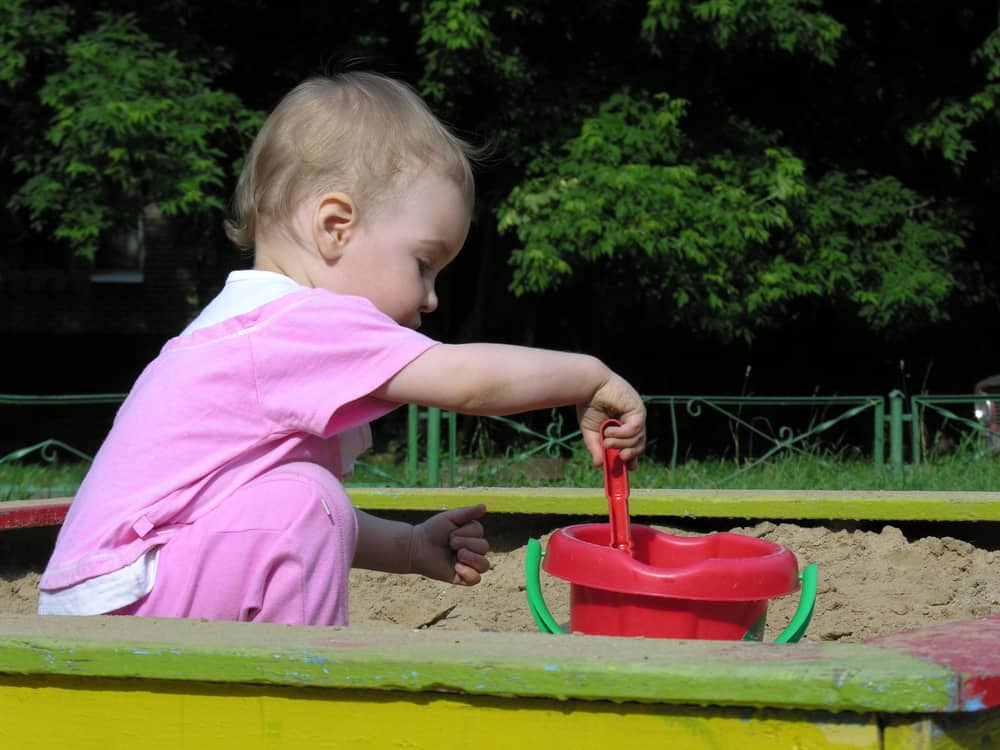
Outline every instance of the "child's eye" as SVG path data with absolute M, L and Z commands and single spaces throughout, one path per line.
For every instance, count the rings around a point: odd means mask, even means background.
M 418 259 L 418 267 L 422 275 L 423 274 L 427 274 L 433 271 L 433 267 L 430 262 L 424 259 Z

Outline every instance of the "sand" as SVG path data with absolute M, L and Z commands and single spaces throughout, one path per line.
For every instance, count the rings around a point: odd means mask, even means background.
M 1000 537 L 993 524 L 891 525 L 847 528 L 763 522 L 748 526 L 719 526 L 716 530 L 727 530 L 772 540 L 789 548 L 803 565 L 816 562 L 820 573 L 815 613 L 802 641 L 861 642 L 870 638 L 948 621 L 1000 612 Z M 493 567 L 479 586 L 463 588 L 410 576 L 401 576 L 357 570 L 351 573 L 350 594 L 351 624 L 480 631 L 535 631 L 524 591 L 525 541 L 533 535 L 545 544 L 550 531 L 570 522 L 566 519 L 524 518 L 518 522 L 498 516 L 488 528 L 494 549 L 490 556 Z M 0 533 L 0 614 L 32 613 L 37 605 L 37 580 L 54 537 L 50 529 Z M 543 596 L 557 621 L 568 623 L 568 584 L 542 573 Z M 770 602 L 765 640 L 771 640 L 787 624 L 797 605 L 797 594 Z M 682 535 L 705 533 L 708 529 L 678 528 L 658 525 L 661 530 Z

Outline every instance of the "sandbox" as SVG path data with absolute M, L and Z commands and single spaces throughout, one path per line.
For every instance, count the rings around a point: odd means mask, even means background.
M 418 579 L 357 571 L 351 577 L 351 628 L 328 629 L 118 618 L 38 618 L 29 614 L 0 616 L 0 735 L 10 747 L 116 746 L 142 726 L 147 746 L 194 747 L 236 740 L 250 747 L 331 746 L 510 747 L 527 741 L 546 746 L 603 747 L 614 741 L 721 747 L 991 747 L 1000 740 L 1000 560 L 995 545 L 1000 495 L 988 493 L 700 493 L 635 491 L 632 515 L 678 533 L 732 530 L 778 541 L 821 569 L 815 618 L 799 644 L 767 643 L 788 619 L 795 602 L 773 601 L 764 644 L 548 635 L 537 632 L 524 599 L 523 548 L 527 536 L 541 538 L 566 523 L 606 513 L 600 490 L 520 490 L 430 491 L 366 489 L 353 494 L 360 507 L 405 515 L 484 500 L 489 506 L 494 568 L 479 587 L 461 589 Z M 7 595 L 0 612 L 31 611 L 35 570 L 6 560 Z M 0 506 L 0 525 L 11 527 L 58 511 L 51 502 Z M 546 577 L 546 598 L 556 617 L 565 617 L 565 584 Z M 152 713 L 164 719 L 149 727 Z

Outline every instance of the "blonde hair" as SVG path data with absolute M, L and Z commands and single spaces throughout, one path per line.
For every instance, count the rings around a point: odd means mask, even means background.
M 476 149 L 450 132 L 412 88 L 399 81 L 374 73 L 353 71 L 329 77 L 309 78 L 286 95 L 267 118 L 248 154 L 231 203 L 230 217 L 225 224 L 226 235 L 240 248 L 251 249 L 261 228 L 287 225 L 298 201 L 310 195 L 341 191 L 351 195 L 366 217 L 374 214 L 406 173 L 415 173 L 415 167 L 432 166 L 454 178 L 465 191 L 470 211 L 475 193 L 471 162 Z

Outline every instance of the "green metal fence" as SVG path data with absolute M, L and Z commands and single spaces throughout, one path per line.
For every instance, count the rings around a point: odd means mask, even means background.
M 909 397 L 909 411 L 901 418 L 910 424 L 910 461 L 916 465 L 932 456 L 958 451 L 975 454 L 997 453 L 998 436 L 990 431 L 976 415 L 975 408 L 990 399 L 996 400 L 996 395 L 988 396 L 984 394 L 971 395 L 954 394 L 933 396 L 925 395 Z M 960 406 L 968 407 L 960 412 L 954 410 Z
M 644 397 L 651 418 L 669 423 L 670 446 L 669 459 L 671 470 L 682 460 L 681 445 L 693 445 L 705 436 L 704 421 L 711 415 L 722 422 L 732 437 L 739 465 L 731 477 L 750 471 L 777 456 L 796 454 L 815 457 L 814 444 L 830 439 L 837 429 L 849 425 L 854 434 L 868 433 L 866 454 L 877 472 L 886 468 L 899 475 L 906 461 L 906 431 L 909 427 L 909 462 L 918 463 L 933 455 L 934 436 L 953 434 L 962 449 L 982 450 L 983 425 L 973 417 L 973 405 L 984 400 L 983 394 L 932 395 L 907 396 L 896 390 L 886 396 L 810 396 L 800 397 L 680 395 L 652 395 Z M 406 482 L 412 486 L 423 484 L 429 486 L 454 485 L 457 480 L 457 462 L 463 448 L 459 445 L 457 414 L 410 405 L 408 411 Z M 565 428 L 563 416 L 554 410 L 552 419 L 541 429 L 536 422 L 497 417 L 479 418 L 479 424 L 506 431 L 506 442 L 520 446 L 506 457 L 511 465 L 537 455 L 564 456 L 579 444 L 580 430 Z M 126 394 L 38 395 L 0 394 L 0 407 L 48 407 L 121 404 Z M 92 457 L 55 436 L 0 456 L 0 465 L 26 459 L 53 461 L 63 454 L 88 463 Z M 777 412 L 796 413 L 800 424 L 775 422 Z M 753 450 L 744 449 L 742 440 L 753 444 Z M 425 452 L 423 477 L 421 473 L 421 452 Z M 768 416 L 761 416 L 760 410 L 772 410 Z
M 740 431 L 765 445 L 737 462 L 741 465 L 722 482 L 752 470 L 777 456 L 795 454 L 816 458 L 815 443 L 851 421 L 868 420 L 870 433 L 868 456 L 875 471 L 889 470 L 898 478 L 906 463 L 907 427 L 909 431 L 911 464 L 927 458 L 927 412 L 932 411 L 944 418 L 945 422 L 962 429 L 963 449 L 972 446 L 982 453 L 983 425 L 971 416 L 971 405 L 984 401 L 984 395 L 905 396 L 900 390 L 884 396 L 818 396 L 796 397 L 679 395 L 652 395 L 644 397 L 652 419 L 669 419 L 671 443 L 669 459 L 671 471 L 676 468 L 686 436 L 681 432 L 679 414 L 697 419 L 710 412 L 725 420 L 734 434 Z M 458 445 L 455 414 L 435 409 L 423 410 L 411 405 L 409 413 L 408 480 L 411 484 L 424 483 L 429 486 L 442 486 L 442 464 L 447 466 L 447 485 L 455 484 Z M 530 447 L 509 456 L 508 463 L 517 463 L 540 453 L 555 455 L 572 449 L 580 437 L 579 429 L 564 433 L 562 419 L 555 419 L 542 430 L 505 418 L 483 417 L 478 419 L 511 427 L 513 437 L 530 437 L 534 442 Z M 748 413 L 763 407 L 808 410 L 813 414 L 806 424 L 798 427 L 788 424 L 762 426 L 761 418 Z M 426 481 L 420 483 L 419 470 L 420 426 L 425 423 Z M 946 407 L 957 404 L 970 405 L 970 416 L 963 416 Z M 443 447 L 441 437 L 441 421 L 447 422 L 448 440 Z
M 874 422 L 872 444 L 875 467 L 881 468 L 884 460 L 884 431 L 885 413 L 883 399 L 878 396 L 785 397 L 725 396 L 665 396 L 644 397 L 648 406 L 664 405 L 668 407 L 671 427 L 672 443 L 670 464 L 672 469 L 676 467 L 681 440 L 678 429 L 677 410 L 682 407 L 691 416 L 700 417 L 703 409 L 712 410 L 726 419 L 731 425 L 745 430 L 762 441 L 768 446 L 764 451 L 748 460 L 734 476 L 752 469 L 779 453 L 792 453 L 810 455 L 803 446 L 811 439 L 819 437 L 841 423 L 870 411 Z M 768 432 L 743 413 L 743 408 L 761 406 L 825 408 L 834 408 L 840 410 L 837 414 L 807 425 L 799 430 L 785 424 Z
M 114 393 L 98 394 L 36 395 L 10 394 L 0 394 L 0 406 L 14 406 L 23 408 L 34 407 L 56 407 L 102 405 L 117 405 L 124 401 L 126 394 Z M 28 446 L 20 447 L 0 457 L 0 465 L 36 456 L 47 462 L 54 462 L 62 452 L 85 462 L 91 462 L 94 457 L 57 438 L 48 438 Z

